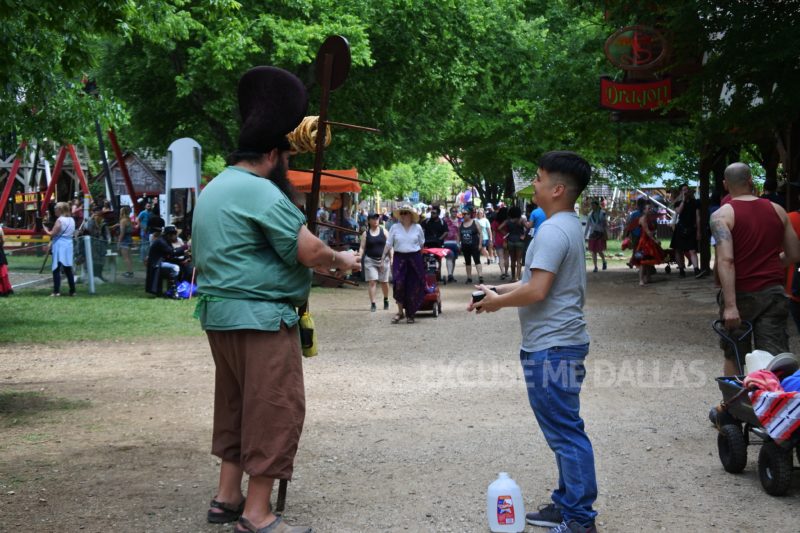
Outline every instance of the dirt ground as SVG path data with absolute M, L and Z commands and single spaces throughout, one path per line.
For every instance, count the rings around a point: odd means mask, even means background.
M 438 319 L 422 315 L 415 325 L 390 325 L 391 312 L 369 313 L 366 287 L 321 291 L 312 300 L 321 346 L 321 356 L 305 361 L 308 414 L 287 502 L 286 520 L 314 526 L 314 532 L 485 532 L 486 486 L 505 470 L 520 484 L 528 510 L 546 502 L 557 477 L 554 462 L 530 411 L 518 359 L 519 329 L 515 310 L 476 316 L 463 311 L 471 288 L 462 283 L 443 287 L 444 312 Z M 206 505 L 215 492 L 217 461 L 210 453 L 213 365 L 204 336 L 180 340 L 0 346 L 0 390 L 39 391 L 54 402 L 69 401 L 67 409 L 46 409 L 19 422 L 0 421 L 0 531 L 223 532 L 232 528 L 205 524 Z M 638 288 L 636 273 L 623 266 L 589 276 L 586 311 L 592 342 L 581 410 L 595 448 L 599 489 L 598 524 L 601 531 L 797 531 L 800 476 L 788 497 L 773 498 L 762 491 L 756 468 L 757 447 L 750 448 L 749 466 L 741 476 L 724 473 L 717 456 L 716 433 L 705 416 L 720 395 L 714 381 L 722 361 L 710 324 L 716 315 L 712 282 L 661 275 L 652 286 Z M 495 265 L 487 282 L 497 281 Z M 528 525 L 527 531 L 545 531 Z

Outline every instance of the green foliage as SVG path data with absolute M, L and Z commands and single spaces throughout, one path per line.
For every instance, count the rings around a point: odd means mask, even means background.
M 246 69 L 259 64 L 270 64 L 293 70 L 310 85 L 316 51 L 327 34 L 344 34 L 350 41 L 354 66 L 369 65 L 371 61 L 367 42 L 367 26 L 354 15 L 360 8 L 357 2 L 303 1 L 285 0 L 240 3 L 228 1 L 182 2 L 137 14 L 135 24 L 127 41 L 109 40 L 106 45 L 105 59 L 98 75 L 101 85 L 112 87 L 131 108 L 131 127 L 122 132 L 133 144 L 163 149 L 174 138 L 190 135 L 201 143 L 206 154 L 226 154 L 234 149 L 238 131 L 236 120 L 236 83 Z
M 0 95 L 0 115 L 4 120 L 4 134 L 15 130 L 20 139 L 45 138 L 77 143 L 94 134 L 94 118 L 99 118 L 104 125 L 123 123 L 126 117 L 121 105 L 111 99 L 109 91 L 101 91 L 99 98 L 91 98 L 83 93 L 81 77 L 93 66 L 100 37 L 113 31 L 126 3 L 126 0 L 106 0 L 101 2 L 61 1 L 44 0 L 36 2 L 9 0 L 0 4 L 0 17 L 3 21 L 3 30 L 0 34 L 0 48 L 4 51 L 0 71 L 0 85 L 5 89 Z
M 396 198 L 400 199 L 408 197 L 412 191 L 419 191 L 421 201 L 429 202 L 451 196 L 455 184 L 459 180 L 450 165 L 430 159 L 420 161 L 414 161 L 395 164 L 387 168 L 364 174 L 373 181 L 373 185 L 364 185 L 362 189 L 365 195 L 372 195 L 379 191 L 384 198 Z
M 731 151 L 731 147 L 741 147 L 774 173 L 779 159 L 790 174 L 800 177 L 800 141 L 792 130 L 800 132 L 800 102 L 795 95 L 800 82 L 800 35 L 795 29 L 800 22 L 800 2 L 793 0 L 779 2 L 768 0 L 718 2 L 711 0 L 691 2 L 661 2 L 655 9 L 652 2 L 630 0 L 610 10 L 612 24 L 622 25 L 634 23 L 650 24 L 663 29 L 670 38 L 673 50 L 671 63 L 666 70 L 685 79 L 688 88 L 674 99 L 674 107 L 687 114 L 688 120 L 680 138 L 674 142 L 673 159 L 677 166 L 698 168 L 697 154 L 713 155 L 719 149 Z
M 213 154 L 204 158 L 202 169 L 202 175 L 211 178 L 213 178 L 224 170 L 226 166 L 225 160 L 221 155 Z
M 356 168 L 375 179 L 385 194 L 400 196 L 416 189 L 429 196 L 439 195 L 450 178 L 418 168 L 432 154 L 447 158 L 458 177 L 492 201 L 508 194 L 511 168 L 532 172 L 541 153 L 554 149 L 572 149 L 584 155 L 599 170 L 598 179 L 636 185 L 669 168 L 686 177 L 696 172 L 699 153 L 707 143 L 762 143 L 798 121 L 800 106 L 793 90 L 800 82 L 797 2 L 731 2 L 722 7 L 714 1 L 657 3 L 635 0 L 616 3 L 607 20 L 601 2 L 566 0 L 443 1 L 423 0 L 256 0 L 248 3 L 232 0 L 107 0 L 97 3 L 46 0 L 34 3 L 10 0 L 0 5 L 6 31 L 0 36 L 9 60 L 0 66 L 0 81 L 8 89 L 0 99 L 0 109 L 8 126 L 24 138 L 50 138 L 92 143 L 94 117 L 100 117 L 104 127 L 114 125 L 125 146 L 152 147 L 160 154 L 175 137 L 191 136 L 204 147 L 204 171 L 211 175 L 222 166 L 220 157 L 236 147 L 236 82 L 245 70 L 259 64 L 276 65 L 295 72 L 311 88 L 311 114 L 318 113 L 319 89 L 314 76 L 315 55 L 324 37 L 343 34 L 351 44 L 352 68 L 346 84 L 331 95 L 331 119 L 381 128 L 381 135 L 335 128 L 325 163 L 328 168 Z M 674 105 L 689 112 L 686 122 L 611 123 L 608 112 L 598 108 L 598 79 L 602 74 L 621 75 L 602 55 L 603 42 L 615 28 L 635 22 L 666 26 L 680 62 L 708 53 L 708 63 Z M 80 80 L 84 73 L 98 78 L 99 98 L 84 96 Z M 725 82 L 737 87 L 729 105 L 717 98 Z M 310 154 L 295 160 L 296 167 L 311 167 Z M 428 175 L 438 176 L 429 186 L 419 180 Z

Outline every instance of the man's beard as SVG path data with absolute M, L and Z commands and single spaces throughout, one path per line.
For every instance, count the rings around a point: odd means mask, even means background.
M 284 157 L 278 157 L 278 162 L 266 177 L 270 180 L 294 203 L 297 195 L 297 191 L 287 177 L 288 170 Z

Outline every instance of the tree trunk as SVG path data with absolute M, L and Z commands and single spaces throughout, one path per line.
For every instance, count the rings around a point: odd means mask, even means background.
M 710 270 L 711 249 L 710 245 L 709 210 L 709 195 L 713 178 L 713 189 L 721 198 L 725 193 L 723 182 L 725 169 L 729 164 L 740 160 L 740 147 L 726 147 L 722 148 L 707 146 L 701 151 L 699 168 L 700 196 L 700 241 L 698 245 L 700 256 L 701 269 Z
M 504 197 L 511 198 L 515 196 L 515 187 L 513 177 L 513 170 L 509 167 L 506 174 L 504 183 L 505 185 Z
M 698 171 L 700 202 L 700 229 L 701 237 L 698 246 L 698 251 L 700 255 L 700 268 L 706 270 L 710 270 L 710 259 L 711 257 L 709 225 L 705 222 L 709 220 L 709 196 L 711 176 L 710 172 L 713 162 L 713 152 L 710 147 L 705 146 L 701 152 Z

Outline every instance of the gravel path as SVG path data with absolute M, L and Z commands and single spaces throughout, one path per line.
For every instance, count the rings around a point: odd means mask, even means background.
M 529 510 L 547 501 L 557 470 L 528 405 L 518 359 L 519 327 L 514 310 L 478 316 L 463 312 L 471 287 L 460 284 L 443 287 L 444 313 L 437 319 L 421 316 L 415 325 L 390 325 L 391 312 L 369 313 L 365 288 L 318 291 L 311 300 L 321 343 L 321 356 L 305 361 L 308 414 L 288 498 L 287 521 L 314 525 L 314 532 L 486 532 L 485 490 L 499 471 L 507 471 L 519 482 Z M 88 406 L 48 412 L 14 423 L 0 412 L 0 531 L 11 531 L 23 526 L 32 531 L 206 532 L 231 531 L 231 527 L 205 525 L 205 508 L 215 489 L 216 459 L 209 455 L 211 423 L 213 365 L 203 336 L 169 341 L 0 346 L 0 390 L 41 391 L 46 397 L 88 401 Z M 592 341 L 581 411 L 595 447 L 600 495 L 596 504 L 602 531 L 795 531 L 800 477 L 787 498 L 773 498 L 761 491 L 754 447 L 744 475 L 725 474 L 716 455 L 716 433 L 705 418 L 709 407 L 720 399 L 714 380 L 722 362 L 710 324 L 716 315 L 712 283 L 661 275 L 650 287 L 638 288 L 636 273 L 624 267 L 590 275 L 586 313 Z

